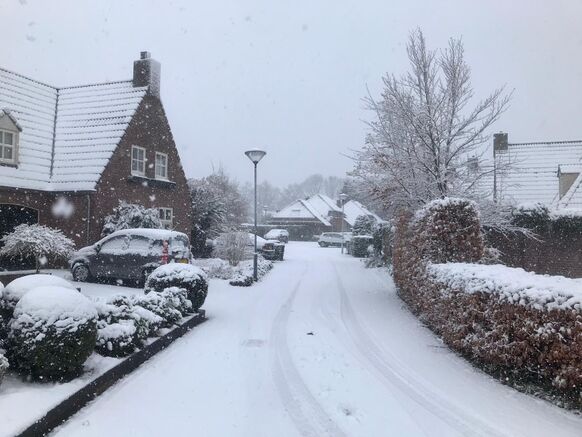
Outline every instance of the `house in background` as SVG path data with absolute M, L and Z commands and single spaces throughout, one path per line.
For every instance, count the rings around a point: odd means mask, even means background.
M 80 246 L 92 243 L 100 238 L 104 219 L 121 200 L 158 209 L 165 227 L 191 234 L 191 205 L 186 179 L 160 97 L 160 64 L 151 58 L 149 52 L 142 52 L 140 59 L 133 63 L 133 80 L 58 88 L 7 70 L 0 69 L 0 218 L 0 237 L 21 223 L 38 223 L 60 229 Z
M 289 231 L 291 239 L 300 240 L 312 240 L 314 235 L 318 235 L 324 232 L 337 231 L 341 231 L 342 227 L 342 212 L 340 207 L 331 199 L 327 196 L 322 194 L 317 194 L 303 199 L 298 199 L 271 216 L 268 221 L 269 225 L 276 226 L 287 229 Z M 344 229 L 348 230 L 346 223 Z
M 497 168 L 492 179 L 494 198 L 516 204 L 524 204 L 541 203 L 547 206 L 566 210 L 582 209 L 582 140 L 517 143 L 509 143 L 507 133 L 494 134 L 494 161 Z
M 374 218 L 375 222 L 381 223 L 385 221 L 376 214 L 369 210 L 365 207 L 359 202 L 355 200 L 350 200 L 346 202 L 343 209 L 344 209 L 345 220 L 349 226 L 348 230 L 353 227 L 358 216 L 365 215 Z

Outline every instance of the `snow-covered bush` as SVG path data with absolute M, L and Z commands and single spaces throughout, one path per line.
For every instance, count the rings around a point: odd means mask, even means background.
M 213 252 L 213 256 L 222 259 L 227 260 L 231 266 L 236 266 L 244 259 L 248 258 L 249 234 L 245 232 L 229 232 L 220 235 L 215 241 Z
M 166 289 L 172 287 L 178 287 L 186 290 L 188 294 L 188 298 L 192 303 L 192 311 L 197 311 L 203 304 L 206 298 L 208 290 L 208 283 L 206 274 L 200 268 L 189 264 L 171 263 L 160 266 L 151 273 L 147 279 L 144 289 L 146 294 L 153 291 L 162 292 Z
M 240 263 L 234 274 L 232 279 L 229 282 L 230 285 L 237 286 L 249 286 L 253 284 L 254 280 L 253 274 L 254 272 L 253 260 L 247 260 Z M 257 279 L 259 280 L 269 272 L 273 267 L 273 262 L 265 259 L 261 256 L 259 256 L 257 262 Z
M 95 348 L 97 331 L 97 312 L 92 302 L 79 292 L 57 286 L 46 286 L 33 289 L 22 297 L 14 309 L 14 316 L 10 323 L 7 345 L 10 363 L 18 371 L 35 379 L 48 380 L 60 380 L 78 375 L 82 370 L 83 364 Z
M 33 289 L 44 286 L 56 286 L 76 291 L 75 287 L 68 281 L 58 276 L 46 274 L 32 274 L 15 279 L 8 284 L 0 293 L 0 313 L 7 319 L 11 318 L 15 306 L 24 295 Z
M 182 319 L 182 315 L 172 304 L 167 297 L 155 291 L 153 291 L 143 296 L 134 295 L 132 301 L 134 305 L 144 308 L 161 317 L 163 321 L 160 327 L 170 327 L 176 324 Z
M 232 278 L 234 274 L 235 269 L 226 261 L 219 258 L 208 258 L 206 259 L 196 259 L 192 261 L 192 264 L 200 268 L 207 274 L 208 278 L 212 278 L 221 279 L 227 280 Z
M 63 234 L 60 230 L 37 224 L 22 224 L 15 227 L 12 233 L 3 236 L 0 240 L 4 245 L 0 250 L 0 256 L 5 256 L 13 258 L 18 257 L 34 257 L 36 261 L 36 270 L 39 271 L 41 265 L 45 265 L 49 260 L 67 260 L 73 252 L 74 248 L 74 242 Z
M 6 373 L 9 367 L 9 362 L 3 354 L 0 354 L 0 384 L 1 384 Z
M 363 258 L 369 256 L 373 250 L 373 246 L 372 245 L 373 241 L 373 237 L 369 235 L 356 235 L 352 237 L 350 242 L 351 250 L 351 254 L 355 257 Z
M 163 228 L 159 215 L 159 211 L 154 208 L 146 208 L 140 205 L 128 203 L 124 201 L 119 201 L 119 206 L 113 209 L 113 213 L 105 217 L 102 233 L 102 238 L 118 230 L 140 228 L 150 228 L 159 229 Z
M 105 324 L 101 327 L 99 327 L 97 332 L 96 349 L 100 354 L 105 356 L 122 357 L 129 355 L 135 351 L 137 334 L 137 330 L 133 320 L 125 320 L 123 319 L 118 322 L 109 324 Z
M 176 309 L 184 316 L 192 313 L 192 302 L 188 298 L 188 293 L 186 289 L 177 287 L 170 287 L 165 289 L 160 293 L 168 302 L 172 307 Z
M 364 214 L 357 216 L 353 226 L 352 231 L 353 235 L 372 235 L 374 227 L 376 223 L 376 219 L 372 216 Z

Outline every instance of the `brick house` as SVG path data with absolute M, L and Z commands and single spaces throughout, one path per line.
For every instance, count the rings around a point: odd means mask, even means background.
M 191 235 L 191 205 L 186 179 L 160 97 L 160 64 L 151 58 L 148 52 L 141 52 L 141 58 L 133 63 L 133 80 L 58 88 L 0 68 L 0 236 L 9 232 L 19 223 L 38 223 L 57 228 L 73 239 L 78 247 L 93 243 L 100 238 L 104 219 L 121 200 L 160 210 L 164 226 Z

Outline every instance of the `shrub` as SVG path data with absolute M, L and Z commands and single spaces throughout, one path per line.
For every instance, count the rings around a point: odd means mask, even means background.
M 355 257 L 359 257 L 361 258 L 368 257 L 370 253 L 370 249 L 372 245 L 373 240 L 372 236 L 368 235 L 357 235 L 352 237 L 350 244 L 350 253 Z
M 182 318 L 182 314 L 175 308 L 171 304 L 167 298 L 160 293 L 153 291 L 143 296 L 133 296 L 133 304 L 146 309 L 159 316 L 162 320 L 161 327 L 170 327 L 179 322 Z
M 363 214 L 356 217 L 352 231 L 353 235 L 371 235 L 374 227 L 376 223 L 376 219 L 372 216 Z
M 177 310 L 184 316 L 192 313 L 192 302 L 188 298 L 187 290 L 183 288 L 175 287 L 170 287 L 165 289 L 160 293 L 168 302 L 171 306 Z
M 220 235 L 215 241 L 215 244 L 213 252 L 213 256 L 226 260 L 230 263 L 231 266 L 236 266 L 243 260 L 248 258 L 249 254 L 248 250 L 249 246 L 249 234 L 246 232 L 229 232 Z
M 253 284 L 254 280 L 254 269 L 253 260 L 248 260 L 241 263 L 236 270 L 232 279 L 228 284 L 235 286 L 249 286 Z M 259 280 L 269 272 L 273 267 L 273 262 L 265 259 L 260 255 L 257 260 L 257 276 Z
M 24 295 L 33 289 L 43 286 L 54 286 L 77 291 L 72 284 L 66 280 L 57 276 L 45 274 L 33 274 L 18 278 L 10 282 L 2 291 L 0 297 L 0 312 L 6 319 L 10 319 L 16 305 Z
M 12 233 L 3 236 L 0 240 L 4 245 L 0 250 L 0 255 L 11 257 L 34 257 L 36 261 L 36 270 L 39 271 L 40 266 L 46 264 L 47 257 L 54 260 L 61 259 L 67 260 L 72 253 L 74 248 L 74 242 L 63 234 L 60 230 L 37 224 L 22 224 L 15 227 Z
M 154 208 L 146 208 L 140 205 L 128 203 L 124 201 L 119 201 L 119 205 L 113 210 L 113 213 L 105 217 L 104 225 L 102 231 L 102 238 L 118 230 L 138 228 L 148 228 L 159 229 L 163 228 L 159 215 L 159 211 Z
M 192 264 L 200 268 L 207 274 L 208 278 L 214 278 L 228 280 L 232 278 L 234 274 L 234 268 L 226 261 L 219 258 L 209 258 L 205 259 L 196 259 L 192 261 Z
M 9 367 L 9 363 L 5 356 L 2 354 L 0 354 L 0 384 L 1 384 L 6 373 Z
M 147 279 L 144 290 L 146 294 L 153 291 L 161 293 L 166 289 L 172 287 L 178 287 L 187 291 L 188 298 L 192 304 L 192 311 L 197 311 L 203 304 L 206 298 L 208 291 L 207 275 L 198 267 L 188 264 L 173 263 L 160 266 L 154 270 Z
M 121 320 L 117 323 L 105 324 L 99 327 L 97 335 L 96 348 L 97 352 L 104 356 L 123 357 L 135 352 L 137 332 L 134 320 Z
M 35 379 L 60 380 L 76 376 L 81 372 L 83 364 L 95 348 L 97 331 L 97 312 L 94 305 L 84 296 L 76 291 L 57 286 L 37 287 L 24 295 L 14 309 L 14 316 L 9 326 L 8 345 L 9 359 L 16 370 Z

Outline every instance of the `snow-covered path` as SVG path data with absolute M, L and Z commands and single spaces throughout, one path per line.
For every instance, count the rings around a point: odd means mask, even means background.
M 359 260 L 339 254 L 339 249 L 320 249 L 313 243 L 292 243 L 287 246 L 286 258 L 260 283 L 248 289 L 230 287 L 222 281 L 212 281 L 206 306 L 210 319 L 111 389 L 61 428 L 58 436 L 314 436 L 538 436 L 582 436 L 582 418 L 501 385 L 451 353 L 402 306 L 385 271 L 364 269 Z

